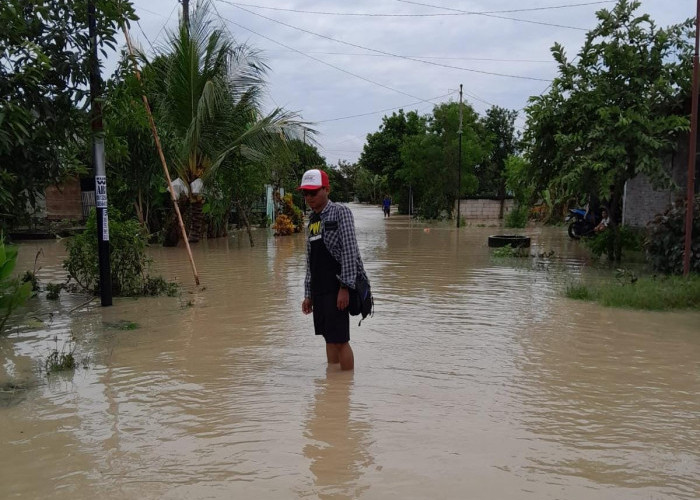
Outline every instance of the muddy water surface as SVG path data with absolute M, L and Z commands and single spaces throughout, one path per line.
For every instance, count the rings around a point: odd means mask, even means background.
M 353 374 L 327 369 L 322 341 L 313 335 L 311 318 L 301 314 L 305 247 L 303 235 L 277 239 L 257 230 L 252 249 L 244 235 L 193 245 L 203 288 L 194 289 L 185 250 L 152 248 L 156 271 L 184 285 L 179 298 L 116 299 L 113 307 L 80 306 L 85 298 L 63 294 L 57 303 L 38 297 L 24 325 L 0 340 L 0 443 L 0 498 L 109 499 L 299 498 L 642 499 L 700 499 L 700 315 L 696 313 L 652 313 L 607 309 L 562 298 L 566 284 L 581 274 L 594 275 L 596 270 L 561 228 L 529 229 L 533 254 L 555 250 L 554 257 L 507 260 L 491 257 L 486 241 L 495 228 L 428 226 L 398 216 L 384 221 L 380 208 L 354 206 L 360 244 L 376 295 L 376 315 L 350 330 L 357 368 Z M 61 280 L 62 242 L 22 244 L 20 269 L 32 268 L 38 248 L 41 282 Z M 53 348 L 74 350 L 80 366 L 69 376 L 41 374 L 43 360 Z M 140 325 L 135 331 L 118 329 L 127 321 Z

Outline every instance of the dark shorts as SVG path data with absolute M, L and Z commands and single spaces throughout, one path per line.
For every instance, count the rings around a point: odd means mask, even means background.
M 315 335 L 322 335 L 327 343 L 344 343 L 349 342 L 350 338 L 349 319 L 349 314 L 347 309 L 342 311 L 337 308 L 337 292 L 332 292 L 313 297 L 313 316 Z

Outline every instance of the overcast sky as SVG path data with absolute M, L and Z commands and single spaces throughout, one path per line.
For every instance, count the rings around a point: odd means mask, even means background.
M 492 105 L 519 110 L 526 105 L 529 96 L 543 93 L 557 71 L 549 50 L 554 42 L 564 44 L 569 58 L 575 57 L 587 31 L 596 25 L 595 12 L 602 8 L 612 9 L 614 2 L 591 2 L 584 0 L 384 0 L 324 1 L 302 0 L 247 0 L 243 3 L 230 0 L 213 0 L 213 13 L 219 16 L 238 42 L 244 42 L 262 51 L 265 61 L 269 65 L 267 111 L 277 106 L 298 112 L 305 121 L 315 122 L 319 151 L 332 166 L 340 160 L 355 162 L 360 156 L 367 134 L 378 131 L 383 116 L 402 108 L 428 114 L 436 103 L 459 100 L 458 87 L 463 83 L 463 97 L 481 116 Z M 182 9 L 178 0 L 133 0 L 140 21 L 131 26 L 131 35 L 147 53 L 164 44 L 168 31 L 176 27 Z M 695 15 L 695 4 L 689 0 L 643 0 L 639 13 L 648 13 L 659 27 L 675 24 Z M 516 123 L 521 127 L 524 123 L 522 111 Z M 105 69 L 111 74 L 112 63 L 108 62 Z

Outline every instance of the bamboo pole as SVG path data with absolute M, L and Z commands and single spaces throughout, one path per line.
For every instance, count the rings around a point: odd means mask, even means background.
M 178 222 L 190 261 L 196 285 L 200 285 L 200 281 L 190 247 L 188 238 L 170 176 L 166 160 L 163 152 L 155 123 L 147 97 L 143 92 L 142 98 L 147 114 L 149 122 L 154 138 L 165 176 L 167 180 L 171 197 L 175 211 L 177 215 Z M 137 80 L 141 83 L 141 75 L 135 59 L 133 49 L 128 30 L 125 24 L 122 24 L 122 29 L 125 36 L 130 57 L 134 66 L 134 70 Z

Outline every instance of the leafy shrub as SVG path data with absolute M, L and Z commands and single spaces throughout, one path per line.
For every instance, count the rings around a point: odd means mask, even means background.
M 281 199 L 282 207 L 282 213 L 278 215 L 272 227 L 275 231 L 275 235 L 282 236 L 302 231 L 304 224 L 304 216 L 302 210 L 294 204 L 292 194 L 288 193 Z
M 289 216 L 280 213 L 277 217 L 275 222 L 272 227 L 275 231 L 275 235 L 282 236 L 289 235 L 295 232 L 295 227 L 292 221 Z
M 596 257 L 600 257 L 604 254 L 607 254 L 610 248 L 614 248 L 612 245 L 612 240 L 615 236 L 615 231 L 609 228 L 603 231 L 582 239 L 583 243 Z M 626 252 L 639 251 L 643 250 L 643 244 L 644 238 L 643 231 L 629 226 L 618 226 L 618 233 L 620 240 L 620 247 L 622 252 Z
M 58 300 L 60 293 L 64 287 L 64 284 L 48 283 L 46 286 L 46 291 L 47 293 L 46 298 L 50 300 Z
M 294 204 L 293 197 L 292 193 L 286 193 L 283 198 L 283 214 L 289 217 L 294 227 L 294 231 L 299 232 L 303 230 L 304 226 L 304 218 L 303 211 L 298 207 Z
M 0 235 L 0 333 L 1 333 L 10 315 L 16 308 L 20 306 L 31 296 L 32 290 L 32 281 L 27 281 L 23 282 L 16 278 L 10 278 L 16 264 L 17 252 L 17 248 L 10 246 L 6 247 L 2 235 Z
M 686 203 L 677 202 L 666 210 L 663 214 L 657 215 L 653 221 L 649 223 L 647 237 L 645 245 L 647 259 L 655 270 L 666 274 L 682 274 L 684 253 Z M 690 270 L 694 272 L 700 272 L 700 196 L 696 196 L 694 202 Z
M 508 228 L 522 228 L 526 227 L 528 219 L 529 211 L 527 207 L 523 205 L 521 205 L 512 209 L 505 217 L 504 225 Z
M 147 272 L 151 260 L 147 258 L 145 249 L 147 236 L 137 220 L 125 220 L 117 210 L 110 206 L 109 213 L 110 259 L 112 292 L 113 296 L 133 296 L 170 294 L 170 289 L 176 285 L 166 282 L 162 278 L 156 279 L 150 277 Z M 88 218 L 85 232 L 67 241 L 68 258 L 64 261 L 63 266 L 82 289 L 94 294 L 99 294 L 99 271 L 96 215 L 94 209 Z

